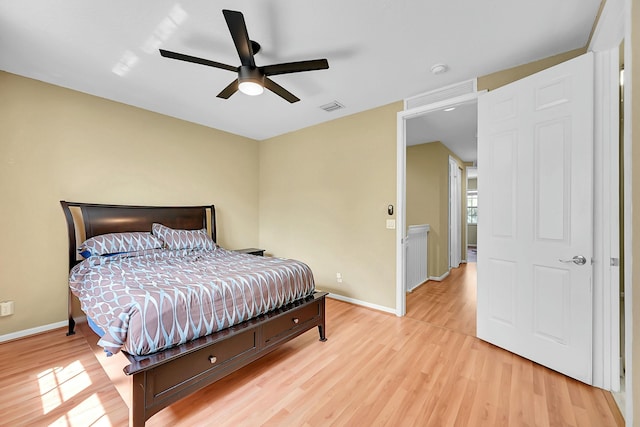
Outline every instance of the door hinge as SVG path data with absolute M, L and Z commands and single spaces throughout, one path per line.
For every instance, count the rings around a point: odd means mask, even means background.
M 610 258 L 610 266 L 619 266 L 619 258 L 615 258 L 614 257 Z

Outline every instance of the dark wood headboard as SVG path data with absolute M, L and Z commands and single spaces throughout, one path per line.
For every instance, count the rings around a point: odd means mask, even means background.
M 151 231 L 153 222 L 160 223 L 169 227 L 179 229 L 208 229 L 212 238 L 216 242 L 216 226 L 214 205 L 198 206 L 174 206 L 173 207 L 114 205 L 82 203 L 61 201 L 67 224 L 69 244 L 69 266 L 70 270 L 77 262 L 77 237 L 81 236 L 85 239 L 98 235 L 109 233 L 141 231 Z M 72 210 L 74 208 L 80 211 L 80 218 L 76 215 L 75 221 Z M 208 212 L 210 212 L 211 223 L 208 228 Z M 78 236 L 77 231 L 84 232 Z

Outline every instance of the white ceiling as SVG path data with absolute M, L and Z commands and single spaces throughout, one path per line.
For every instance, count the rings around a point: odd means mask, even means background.
M 459 157 L 463 162 L 475 162 L 477 158 L 477 102 L 474 101 L 435 111 L 407 120 L 406 135 L 406 145 L 412 145 L 440 141 Z
M 58 85 L 259 140 L 401 100 L 414 95 L 580 47 L 586 45 L 601 0 L 547 0 L 525 1 L 501 0 L 325 0 L 235 1 L 190 0 L 180 3 L 164 0 L 122 0 L 100 1 L 74 0 L 0 0 L 0 70 Z M 233 72 L 160 57 L 158 47 L 237 66 L 239 60 L 221 10 L 225 8 L 244 12 L 250 38 L 263 46 L 256 58 L 257 66 L 327 57 L 331 69 L 271 77 L 302 100 L 292 105 L 268 91 L 255 98 L 238 92 L 226 101 L 215 96 L 236 77 Z M 328 113 L 318 107 L 336 100 L 347 108 Z M 436 63 L 447 63 L 449 72 L 434 76 L 429 69 Z

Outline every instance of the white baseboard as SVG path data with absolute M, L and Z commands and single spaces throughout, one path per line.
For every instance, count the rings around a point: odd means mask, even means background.
M 448 271 L 443 274 L 444 275 L 438 276 L 431 276 L 430 275 L 429 280 L 440 281 L 444 280 L 449 275 L 449 271 Z
M 66 320 L 64 321 L 58 322 L 50 324 L 28 329 L 15 332 L 3 335 L 0 335 L 0 343 L 3 342 L 10 341 L 45 332 L 56 329 L 65 327 L 68 325 L 68 321 Z
M 449 271 L 448 271 L 441 276 L 431 276 L 427 278 L 427 280 L 415 286 L 407 291 L 407 292 L 411 293 L 412 292 L 418 288 L 424 285 L 429 281 L 433 280 L 434 281 L 442 281 L 449 275 Z M 465 262 L 467 261 L 462 261 Z
M 29 336 L 38 334 L 61 328 L 68 328 L 68 320 L 63 321 L 57 322 L 33 328 L 23 330 L 3 335 L 0 335 L 0 343 L 14 340 L 24 338 Z M 76 324 L 86 322 L 86 316 L 81 316 L 74 319 Z
M 414 291 L 427 283 L 430 279 L 431 278 L 427 278 L 425 281 L 407 290 L 408 293 L 412 293 Z
M 369 308 L 387 313 L 394 314 L 395 316 L 396 312 L 395 309 L 359 300 L 332 293 L 329 293 L 328 297 L 341 301 Z

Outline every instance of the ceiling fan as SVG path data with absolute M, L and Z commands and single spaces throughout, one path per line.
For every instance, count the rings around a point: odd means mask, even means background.
M 321 59 L 284 63 L 258 67 L 255 63 L 254 56 L 260 49 L 260 45 L 249 38 L 243 14 L 237 11 L 222 10 L 242 65 L 236 67 L 218 62 L 170 51 L 159 49 L 161 55 L 165 57 L 199 64 L 236 72 L 238 77 L 219 93 L 217 97 L 227 99 L 238 90 L 249 95 L 260 95 L 265 87 L 291 103 L 299 101 L 297 97 L 272 80 L 267 76 L 325 69 L 329 68 L 327 59 Z

